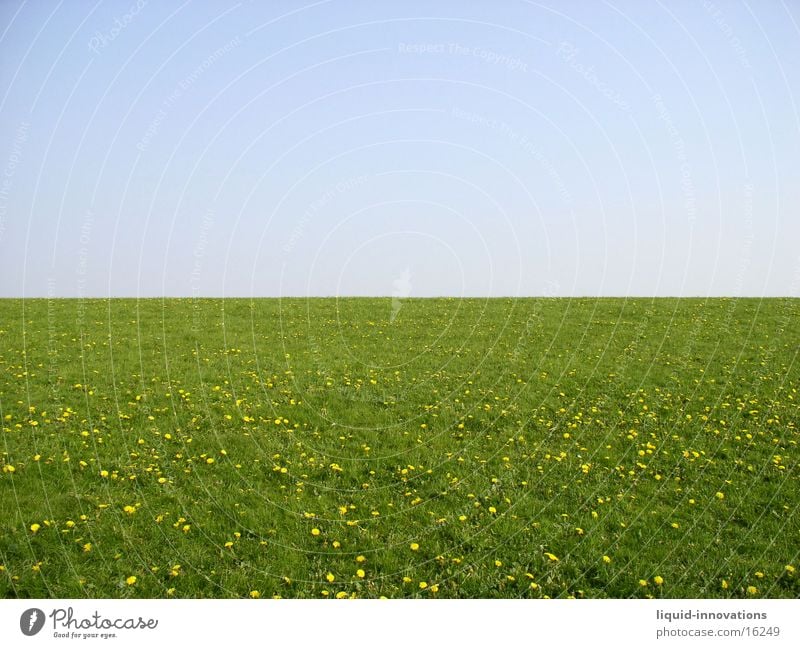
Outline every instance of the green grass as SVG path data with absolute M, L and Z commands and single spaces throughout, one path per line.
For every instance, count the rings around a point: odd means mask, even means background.
M 800 484 L 798 472 L 800 300 L 644 299 L 403 300 L 392 322 L 392 299 L 0 301 L 0 596 L 12 597 L 245 597 L 255 590 L 263 597 L 567 597 L 799 597 L 800 571 Z

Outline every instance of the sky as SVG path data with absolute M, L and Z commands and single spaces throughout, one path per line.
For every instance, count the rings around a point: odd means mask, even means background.
M 0 15 L 0 297 L 81 297 L 389 295 L 401 297 L 452 296 L 800 296 L 800 2 L 701 1 L 650 2 L 522 1 L 291 2 L 1 1 Z

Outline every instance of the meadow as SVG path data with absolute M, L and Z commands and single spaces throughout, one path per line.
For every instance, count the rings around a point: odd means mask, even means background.
M 798 470 L 800 299 L 330 299 L 0 300 L 0 595 L 7 597 L 424 597 L 676 597 L 800 597 L 800 477 Z

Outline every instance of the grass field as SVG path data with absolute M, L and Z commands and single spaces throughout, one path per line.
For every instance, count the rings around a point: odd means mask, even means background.
M 377 299 L 263 300 L 0 300 L 0 594 L 7 597 L 800 597 L 800 477 L 798 470 L 800 359 L 800 300 L 646 299 L 395 300 Z

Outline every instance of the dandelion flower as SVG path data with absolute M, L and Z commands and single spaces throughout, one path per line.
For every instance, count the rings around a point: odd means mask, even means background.
M 548 552 L 544 552 L 546 553 L 544 554 L 550 561 L 557 562 L 559 561 L 559 558 L 553 554 Z
M 642 587 L 647 587 L 648 585 L 648 584 L 647 580 L 643 579 L 638 580 L 638 584 Z
M 658 576 L 655 576 L 653 580 L 656 585 L 659 586 L 663 585 L 664 581 L 663 576 L 662 578 L 659 574 Z
M 785 566 L 785 569 L 788 574 L 794 574 L 795 572 L 796 571 L 794 566 L 790 564 L 789 564 Z
M 328 572 L 326 576 L 326 580 L 331 583 L 334 582 L 335 578 L 335 577 L 332 573 Z
M 721 492 L 717 491 L 715 497 L 716 495 L 716 498 L 721 500 L 724 499 L 725 496 L 723 492 Z
M 607 555 L 603 555 L 602 558 L 603 562 L 607 564 L 611 563 L 612 561 L 612 559 Z
M 747 595 L 754 595 L 758 593 L 758 589 L 754 586 L 751 585 L 746 588 Z
M 249 592 L 249 594 L 250 598 L 255 599 L 261 598 L 260 597 L 260 592 L 257 590 L 253 590 Z
M 134 585 L 137 581 L 137 577 L 135 576 L 129 576 L 125 581 L 128 586 L 130 586 Z
M 40 530 L 41 526 L 37 523 L 33 523 L 30 527 L 31 532 L 35 534 L 36 533 Z
M 318 528 L 312 528 L 311 533 L 314 536 L 319 536 L 321 532 L 320 531 Z
M 427 589 L 428 587 L 428 583 L 424 581 L 420 581 L 419 584 L 419 588 L 422 589 Z
M 355 558 L 356 562 L 361 563 L 365 562 L 366 560 L 365 556 L 361 555 L 360 555 Z
M 357 577 L 363 579 L 365 576 L 365 571 L 362 569 L 358 569 L 356 572 Z
M 420 546 L 418 543 L 414 542 L 410 544 L 410 549 L 413 551 L 418 551 Z

